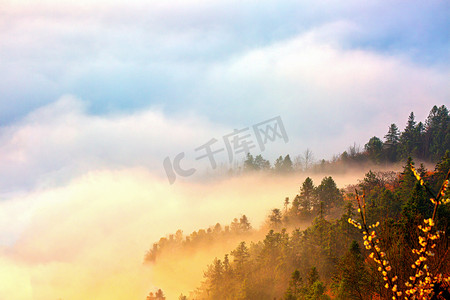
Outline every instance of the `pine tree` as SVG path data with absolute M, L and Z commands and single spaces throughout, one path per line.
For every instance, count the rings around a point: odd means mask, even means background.
M 247 153 L 246 160 L 244 162 L 244 171 L 254 171 L 258 168 L 256 166 L 254 157 L 249 153 Z
M 317 188 L 316 191 L 317 191 L 318 199 L 319 202 L 323 202 L 325 204 L 325 208 L 328 209 L 333 206 L 338 206 L 342 204 L 343 202 L 343 197 L 341 191 L 338 189 L 336 184 L 332 177 L 328 177 L 324 177 L 321 183 Z
M 293 164 L 289 154 L 287 155 L 286 155 L 283 161 L 283 171 L 286 172 L 292 172 L 293 170 Z
M 400 135 L 399 130 L 396 124 L 391 124 L 389 128 L 388 133 L 384 136 L 385 140 L 384 145 L 383 145 L 386 157 L 388 161 L 393 162 L 397 161 L 398 151 L 398 146 L 400 139 Z
M 399 130 L 396 124 L 395 125 L 394 123 L 390 125 L 388 132 L 384 137 L 385 139 L 385 144 L 395 145 L 398 144 L 398 143 L 400 139 L 400 135 Z
M 319 275 L 316 267 L 312 267 L 309 272 L 308 274 L 307 281 L 309 286 L 312 286 L 315 282 L 319 280 Z
M 438 189 L 442 184 L 446 175 L 450 169 L 450 151 L 448 150 L 447 150 L 435 167 L 435 172 L 433 176 L 432 180 L 434 184 L 434 190 L 437 191 Z
M 415 156 L 416 154 L 417 147 L 416 132 L 416 124 L 415 117 L 413 111 L 409 116 L 405 130 L 401 133 L 400 140 L 401 156 L 404 160 L 405 159 L 409 156 Z
M 281 227 L 282 223 L 282 214 L 280 209 L 276 208 L 274 209 L 273 209 L 269 218 L 271 228 L 278 229 Z
M 425 140 L 424 145 L 426 154 L 433 160 L 435 161 L 444 155 L 445 151 L 450 149 L 450 117 L 448 109 L 444 105 L 440 107 L 434 106 L 431 111 L 425 122 Z
M 410 193 L 414 186 L 415 186 L 416 180 L 415 176 L 411 169 L 411 166 L 414 166 L 414 162 L 412 158 L 408 157 L 406 163 L 400 176 L 400 184 L 399 188 L 396 193 L 403 203 L 406 202 L 410 195 Z
M 249 251 L 247 247 L 245 242 L 241 242 L 237 248 L 231 252 L 232 257 L 233 256 L 236 267 L 238 274 L 242 274 L 243 269 L 249 257 Z
M 241 232 L 247 232 L 252 229 L 252 227 L 246 215 L 245 214 L 240 218 L 239 223 L 239 228 Z
M 370 279 L 368 276 L 368 271 L 364 264 L 364 259 L 361 253 L 361 250 L 358 243 L 353 240 L 348 251 L 340 261 L 337 274 L 333 279 L 335 282 L 335 287 L 338 299 L 370 299 L 371 290 L 370 285 Z
M 155 293 L 155 300 L 164 300 L 167 298 L 164 295 L 163 291 L 161 289 L 157 289 L 159 290 Z
M 279 156 L 276 160 L 274 164 L 274 170 L 277 172 L 282 172 L 283 170 L 283 157 L 281 156 Z
M 285 300 L 294 300 L 299 299 L 300 294 L 302 290 L 302 278 L 298 269 L 296 269 L 292 274 L 288 289 L 285 295 Z
M 311 178 L 307 177 L 303 183 L 301 189 L 300 188 L 299 203 L 303 213 L 304 214 L 308 216 L 311 212 L 311 210 L 315 207 L 317 207 L 317 199 L 314 184 Z

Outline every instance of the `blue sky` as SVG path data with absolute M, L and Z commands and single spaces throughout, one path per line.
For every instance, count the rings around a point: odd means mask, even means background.
M 362 146 L 373 135 L 383 137 L 390 123 L 396 122 L 402 129 L 410 111 L 414 111 L 419 119 L 424 120 L 433 104 L 449 104 L 449 4 L 445 1 L 302 1 L 80 1 L 3 1 L 1 5 L 0 49 L 0 147 L 4 155 L 0 163 L 0 170 L 32 170 L 29 180 L 22 181 L 25 186 L 55 172 L 54 180 L 58 181 L 61 170 L 66 170 L 69 178 L 79 173 L 71 167 L 73 156 L 78 157 L 77 165 L 100 165 L 104 167 L 140 165 L 160 171 L 163 158 L 184 151 L 189 151 L 213 137 L 220 137 L 234 128 L 242 128 L 278 115 L 282 116 L 291 139 L 289 144 L 273 148 L 266 155 L 270 158 L 289 153 L 294 157 L 310 147 L 318 158 L 329 158 L 355 142 Z M 64 146 L 56 139 L 37 139 L 34 150 L 31 141 L 37 137 L 22 134 L 25 128 L 45 128 L 38 133 L 51 138 L 53 129 L 67 127 L 78 132 L 86 124 L 93 124 L 86 130 L 95 132 L 98 119 L 110 125 L 115 120 L 137 120 L 144 115 L 158 115 L 164 120 L 166 137 L 139 144 L 139 126 L 122 129 L 128 132 L 125 137 L 115 134 L 113 127 L 99 129 L 103 138 L 81 136 Z M 187 134 L 191 139 L 182 138 L 171 124 L 184 123 L 200 122 Z M 146 133 L 150 141 L 154 134 L 153 121 L 141 120 L 143 124 L 149 124 Z M 85 121 L 84 125 L 67 121 L 68 114 Z M 7 157 L 16 157 L 18 152 L 23 154 L 21 163 Z M 17 171 L 17 177 L 8 177 L 14 183 L 23 171 Z M 51 163 L 42 157 L 58 157 Z M 42 111 L 51 111 L 58 115 L 45 113 L 41 120 Z M 129 141 L 129 147 L 115 147 Z M 178 136 L 178 143 L 169 137 Z M 135 155 L 147 157 L 140 160 Z
M 447 70 L 448 66 L 449 40 L 449 4 L 444 1 L 382 1 L 375 3 L 367 1 L 348 1 L 343 5 L 341 1 L 201 1 L 134 1 L 129 4 L 105 1 L 76 4 L 62 1 L 5 2 L 2 14 L 1 43 L 2 85 L 1 124 L 9 124 L 42 105 L 53 102 L 63 94 L 74 94 L 89 103 L 89 112 L 97 114 L 137 110 L 160 104 L 169 113 L 192 107 L 215 117 L 216 112 L 198 105 L 224 101 L 212 99 L 198 99 L 195 95 L 209 87 L 201 85 L 208 70 L 216 64 L 224 64 L 248 52 L 292 39 L 305 33 L 344 22 L 345 26 L 323 38 L 323 43 L 333 43 L 339 49 L 351 50 L 358 49 L 388 57 L 395 56 L 417 65 Z M 228 114 L 223 120 L 233 122 Z

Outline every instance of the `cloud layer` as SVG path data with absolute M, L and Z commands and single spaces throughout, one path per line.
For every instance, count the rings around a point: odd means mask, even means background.
M 187 233 L 219 223 L 225 224 L 242 214 L 247 214 L 255 227 L 259 226 L 270 209 L 281 205 L 285 196 L 295 194 L 300 178 L 289 177 L 281 178 L 248 177 L 216 182 L 209 185 L 180 183 L 171 186 L 140 168 L 118 171 L 94 171 L 73 180 L 64 187 L 48 189 L 0 202 L 0 257 L 1 271 L 0 299 L 47 299 L 51 298 L 74 299 L 86 298 L 105 299 L 141 299 L 154 287 L 174 286 L 152 273 L 152 267 L 142 265 L 144 252 L 162 236 L 181 228 Z M 354 181 L 355 177 L 337 178 L 340 185 Z M 203 266 L 198 266 L 193 272 L 201 279 Z M 169 289 L 172 299 L 183 291 Z M 182 287 L 193 280 L 180 278 Z
M 92 170 L 105 169 L 116 169 L 139 166 L 145 167 L 161 177 L 165 174 L 162 165 L 164 157 L 174 155 L 182 151 L 191 151 L 221 131 L 220 126 L 216 126 L 197 116 L 188 114 L 170 119 L 166 117 L 157 109 L 153 109 L 126 115 L 93 116 L 86 113 L 86 103 L 71 96 L 65 96 L 56 102 L 35 111 L 14 125 L 0 128 L 0 163 L 1 189 L 3 193 L 26 189 L 62 184 L 74 177 Z

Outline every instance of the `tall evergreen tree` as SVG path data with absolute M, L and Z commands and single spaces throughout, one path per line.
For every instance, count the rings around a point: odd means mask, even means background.
M 309 272 L 308 275 L 307 281 L 310 286 L 314 284 L 315 282 L 319 280 L 319 275 L 316 267 L 312 267 Z
M 292 172 L 293 170 L 293 164 L 289 154 L 287 155 L 286 155 L 283 161 L 283 171 L 286 172 Z
M 244 171 L 252 171 L 256 170 L 256 166 L 254 158 L 250 153 L 247 153 L 246 160 L 244 162 Z
M 273 209 L 269 217 L 270 223 L 271 228 L 275 229 L 279 229 L 281 227 L 282 223 L 282 214 L 280 209 L 276 208 L 274 209 Z
M 249 256 L 249 251 L 247 247 L 245 242 L 244 241 L 239 244 L 237 248 L 231 252 L 232 257 L 233 255 L 235 265 L 238 272 L 242 270 L 248 260 Z
M 405 130 L 401 133 L 400 140 L 400 146 L 401 156 L 404 160 L 405 159 L 409 156 L 415 156 L 416 154 L 417 149 L 416 130 L 416 124 L 415 117 L 413 112 L 411 112 L 408 118 L 407 124 Z
M 335 288 L 337 293 L 338 299 L 353 299 L 358 300 L 371 299 L 371 293 L 369 273 L 364 264 L 364 259 L 358 243 L 353 239 L 349 250 L 341 260 L 338 267 L 338 271 L 334 279 L 336 286 Z
M 291 279 L 288 290 L 285 296 L 285 300 L 297 300 L 299 297 L 302 291 L 302 284 L 303 286 L 302 278 L 300 274 L 299 270 L 296 269 L 292 274 Z
M 328 210 L 331 206 L 338 206 L 342 204 L 343 202 L 343 197 L 341 192 L 337 187 L 336 183 L 335 182 L 332 178 L 331 176 L 327 177 L 324 177 L 320 185 L 316 189 L 318 197 L 319 202 L 323 202 L 325 206 Z
M 239 223 L 239 228 L 241 232 L 246 232 L 252 229 L 252 227 L 246 215 L 245 214 L 240 218 Z
M 439 188 L 442 184 L 444 180 L 445 177 L 450 169 L 450 152 L 448 149 L 436 165 L 435 170 L 435 172 L 432 179 L 433 181 L 433 187 L 435 192 L 437 192 Z
M 300 191 L 299 199 L 300 201 L 300 205 L 302 209 L 305 213 L 309 213 L 314 207 L 317 207 L 317 201 L 315 189 L 312 179 L 308 176 L 303 183 L 301 188 Z
M 411 169 L 411 166 L 414 166 L 414 162 L 412 158 L 408 156 L 408 158 L 404 167 L 403 166 L 403 171 L 400 175 L 400 185 L 398 191 L 397 189 L 397 194 L 399 198 L 404 204 L 408 199 L 411 191 L 415 185 L 416 181 L 417 181 L 415 176 Z
M 444 155 L 445 151 L 450 149 L 450 117 L 448 109 L 443 105 L 440 107 L 434 106 L 430 112 L 425 122 L 425 143 L 424 141 L 425 151 L 429 156 L 433 160 L 437 160 Z
M 398 128 L 396 124 L 392 123 L 388 129 L 388 133 L 384 136 L 385 140 L 384 145 L 384 151 L 386 155 L 386 159 L 391 162 L 395 162 L 397 160 L 398 152 L 398 146 L 400 139 L 400 133 Z

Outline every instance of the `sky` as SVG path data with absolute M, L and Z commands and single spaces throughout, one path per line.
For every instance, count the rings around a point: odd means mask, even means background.
M 445 1 L 382 1 L 375 3 L 368 1 L 265 1 L 72 1 L 4 1 L 0 2 L 0 165 L 2 190 L 31 189 L 45 181 L 58 183 L 99 167 L 143 166 L 165 177 L 162 161 L 183 152 L 192 152 L 186 159 L 194 160 L 193 150 L 214 138 L 219 140 L 234 129 L 242 129 L 277 116 L 282 117 L 290 143 L 274 143 L 262 154 L 272 161 L 280 155 L 297 156 L 309 147 L 317 159 L 328 159 L 355 143 L 362 147 L 373 136 L 384 137 L 391 122 L 403 129 L 410 111 L 414 111 L 418 120 L 424 120 L 433 105 L 449 104 L 449 4 Z M 228 163 L 222 156 L 218 163 Z
M 123 196 L 138 189 L 134 202 L 146 197 L 153 199 L 145 208 L 151 211 L 158 195 L 170 198 L 177 185 L 189 184 L 189 178 L 177 178 L 173 185 L 169 184 L 163 161 L 168 158 L 172 164 L 178 154 L 185 153 L 182 169 L 196 168 L 198 174 L 212 171 L 207 160 L 197 160 L 199 147 L 213 139 L 223 148 L 223 137 L 236 130 L 247 129 L 250 134 L 254 125 L 279 116 L 289 140 L 278 139 L 267 144 L 266 150 L 256 147 L 251 152 L 273 160 L 280 155 L 299 155 L 309 148 L 316 158 L 328 159 L 355 144 L 363 146 L 373 136 L 384 137 L 391 122 L 403 129 L 411 110 L 423 122 L 434 104 L 450 106 L 450 4 L 446 1 L 236 1 L 232 0 L 100 1 L 16 1 L 0 0 L 0 213 L 6 221 L 0 222 L 0 261 L 12 268 L 19 279 L 39 277 L 39 272 L 28 261 L 43 259 L 21 250 L 41 246 L 34 240 L 32 228 L 49 228 L 48 216 L 73 210 L 80 219 L 69 219 L 53 241 L 58 241 L 86 221 L 102 216 L 105 210 L 104 197 L 116 199 L 115 213 L 124 209 Z M 233 155 L 231 163 L 224 149 L 217 157 L 217 163 L 225 168 L 243 161 L 243 153 Z M 53 294 L 31 279 L 28 291 L 37 290 L 33 299 L 41 299 Z M 147 240 L 167 233 L 175 227 L 158 224 L 157 229 Z M 101 198 L 101 203 L 85 213 L 80 203 L 88 203 Z M 107 186 L 116 184 L 122 189 L 112 194 Z M 14 295 L 18 299 L 30 299 L 25 289 L 24 295 Z M 168 219 L 175 220 L 181 213 L 176 210 Z M 129 212 L 132 220 L 141 209 Z M 95 187 L 98 181 L 105 186 L 104 190 Z M 70 263 L 63 256 L 57 263 Z M 8 289 L 0 285 L 0 296 Z M 182 199 L 167 204 L 177 206 Z M 51 266 L 52 274 L 60 274 Z M 136 228 L 129 227 L 128 235 Z

